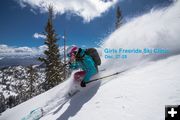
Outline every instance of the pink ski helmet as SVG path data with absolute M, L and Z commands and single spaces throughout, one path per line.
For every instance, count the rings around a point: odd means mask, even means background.
M 69 56 L 69 57 L 74 53 L 78 51 L 78 47 L 74 45 L 73 45 L 67 48 L 67 56 Z

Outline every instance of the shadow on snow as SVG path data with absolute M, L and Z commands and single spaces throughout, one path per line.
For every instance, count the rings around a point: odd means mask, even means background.
M 70 104 L 66 111 L 60 116 L 55 120 L 67 120 L 71 117 L 75 116 L 80 110 L 84 104 L 88 102 L 97 92 L 100 86 L 101 82 L 100 81 L 96 81 L 98 82 L 94 82 L 96 83 L 92 85 L 94 86 L 87 89 L 85 90 L 87 91 L 81 92 L 80 93 L 80 94 L 75 96 L 70 100 Z M 58 109 L 57 107 L 57 110 L 53 113 L 56 114 L 60 109 L 61 111 L 61 108 L 67 103 L 62 104 Z

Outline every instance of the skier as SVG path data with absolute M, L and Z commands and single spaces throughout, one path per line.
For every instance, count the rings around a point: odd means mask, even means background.
M 98 59 L 98 66 L 100 62 L 100 58 L 97 52 L 94 48 L 91 48 L 90 54 L 89 55 L 87 49 L 78 48 L 77 46 L 73 45 L 74 46 L 70 46 L 67 50 L 67 55 L 70 60 L 69 61 L 69 67 L 72 71 L 73 70 L 81 69 L 81 71 L 75 73 L 74 76 L 74 80 L 76 81 L 80 81 L 81 88 L 82 87 L 86 87 L 86 82 L 88 82 L 92 76 L 98 73 L 98 68 L 96 63 L 97 63 L 95 59 Z M 92 55 L 92 51 L 96 51 L 94 56 Z

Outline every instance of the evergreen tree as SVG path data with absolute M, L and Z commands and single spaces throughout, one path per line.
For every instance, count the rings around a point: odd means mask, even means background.
M 0 92 L 0 113 L 4 112 L 6 109 L 5 98 L 2 92 Z
M 45 69 L 46 74 L 46 78 L 45 89 L 47 90 L 53 87 L 63 80 L 63 73 L 62 69 L 60 72 L 60 68 L 62 67 L 62 62 L 60 60 L 60 53 L 58 47 L 57 40 L 57 33 L 56 35 L 55 30 L 53 24 L 53 7 L 51 6 L 49 6 L 49 15 L 47 24 L 45 28 L 46 35 L 45 44 L 47 45 L 48 49 L 44 51 L 44 53 L 46 57 L 44 58 L 39 58 L 40 61 L 44 62 L 46 66 L 46 71 Z
M 38 75 L 36 69 L 32 67 L 34 66 L 30 65 L 29 67 L 28 65 L 27 74 L 28 77 L 26 78 L 28 79 L 28 83 L 29 89 L 28 90 L 29 98 L 33 97 L 33 92 L 35 96 L 36 95 L 35 91 L 36 93 L 35 88 L 35 84 L 38 78 Z
M 121 11 L 119 6 L 117 6 L 116 13 L 116 23 L 115 24 L 117 30 L 121 25 L 122 23 L 122 16 Z

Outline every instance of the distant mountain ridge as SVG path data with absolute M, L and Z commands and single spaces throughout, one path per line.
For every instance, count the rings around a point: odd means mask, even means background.
M 19 57 L 20 56 L 16 57 L 15 56 L 13 57 L 4 57 L 0 59 L 0 68 L 2 68 L 12 66 L 18 66 L 19 65 L 24 66 L 35 65 L 33 64 L 40 65 L 41 63 L 41 62 L 37 60 L 38 56 L 34 56 L 24 57 L 23 56 Z

